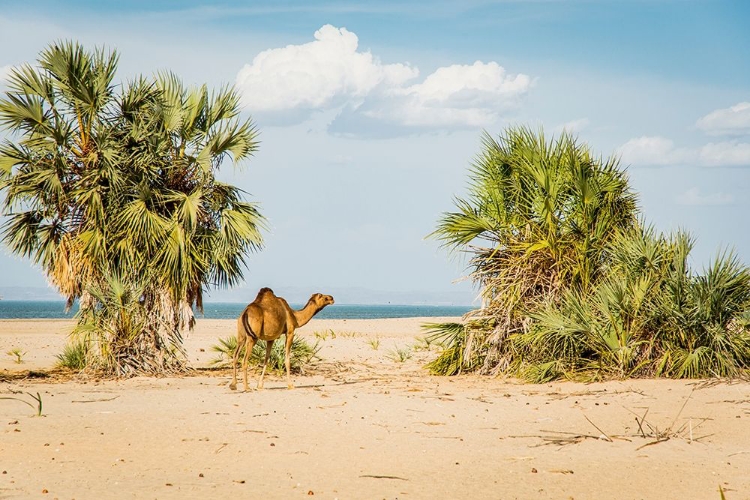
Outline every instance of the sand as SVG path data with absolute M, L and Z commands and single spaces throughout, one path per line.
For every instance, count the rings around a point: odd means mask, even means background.
M 314 320 L 299 332 L 313 342 L 322 336 L 320 359 L 294 378 L 297 389 L 288 392 L 283 378 L 272 374 L 261 392 L 233 392 L 228 389 L 231 371 L 203 372 L 184 378 L 137 378 L 117 381 L 24 377 L 28 370 L 50 370 L 72 324 L 67 321 L 0 321 L 0 397 L 15 391 L 41 393 L 44 416 L 17 400 L 0 400 L 0 498 L 228 498 L 423 499 L 441 498 L 498 499 L 720 499 L 720 485 L 728 500 L 750 499 L 750 383 L 657 380 L 635 380 L 588 384 L 564 382 L 536 385 L 472 375 L 448 378 L 430 376 L 422 367 L 437 351 L 412 349 L 412 357 L 400 363 L 390 351 L 416 345 L 424 318 L 391 320 Z M 207 366 L 218 338 L 233 334 L 234 321 L 202 320 L 185 344 L 195 367 Z M 5 352 L 17 347 L 25 353 L 21 365 Z

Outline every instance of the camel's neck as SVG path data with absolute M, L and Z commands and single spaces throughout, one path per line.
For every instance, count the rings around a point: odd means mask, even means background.
M 314 302 L 310 300 L 303 309 L 294 311 L 295 319 L 299 327 L 303 326 L 309 322 L 316 313 L 320 310 Z

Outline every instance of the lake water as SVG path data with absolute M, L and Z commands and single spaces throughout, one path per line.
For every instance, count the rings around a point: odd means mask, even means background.
M 465 306 L 398 305 L 335 305 L 327 307 L 314 317 L 322 319 L 371 319 L 394 318 L 423 317 L 452 317 L 461 316 L 473 308 Z M 73 318 L 76 310 L 76 306 L 66 314 L 64 310 L 65 302 L 57 301 L 19 301 L 9 300 L 6 296 L 5 300 L 0 300 L 0 319 L 58 319 Z M 204 305 L 204 315 L 196 315 L 210 319 L 236 319 L 247 304 L 239 303 L 209 303 Z M 291 304 L 297 309 L 303 306 L 299 304 Z

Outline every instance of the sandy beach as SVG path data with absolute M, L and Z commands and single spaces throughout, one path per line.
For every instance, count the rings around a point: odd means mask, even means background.
M 0 396 L 13 396 L 12 390 L 42 395 L 43 417 L 18 400 L 0 400 L 0 498 L 250 498 L 401 499 L 412 498 L 531 499 L 720 499 L 720 485 L 728 500 L 750 499 L 750 384 L 746 382 L 635 380 L 588 384 L 564 382 L 540 385 L 471 375 L 448 378 L 430 376 L 422 367 L 437 353 L 419 346 L 420 324 L 436 318 L 388 320 L 313 320 L 298 333 L 321 345 L 319 359 L 294 377 L 296 389 L 288 392 L 283 378 L 272 373 L 263 392 L 230 392 L 231 370 L 198 370 L 195 376 L 101 381 L 68 376 L 28 376 L 29 371 L 51 370 L 73 324 L 68 321 L 0 320 Z M 235 322 L 228 320 L 201 320 L 185 344 L 193 367 L 207 367 L 218 338 L 234 334 Z M 410 347 L 410 358 L 400 362 L 392 350 Z M 16 347 L 24 353 L 20 365 L 7 352 Z

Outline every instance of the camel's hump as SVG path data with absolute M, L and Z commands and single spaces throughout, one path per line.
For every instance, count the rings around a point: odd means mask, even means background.
M 267 294 L 275 295 L 272 289 L 268 287 L 263 287 L 265 288 L 261 288 L 258 293 L 257 298 L 259 298 Z

